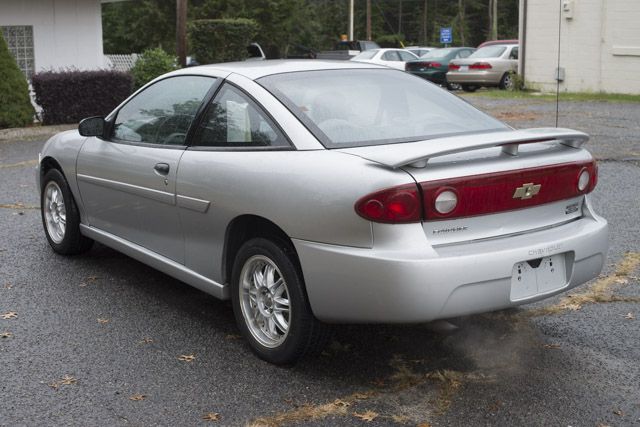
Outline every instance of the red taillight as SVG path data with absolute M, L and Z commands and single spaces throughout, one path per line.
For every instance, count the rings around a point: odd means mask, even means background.
M 414 183 L 382 190 L 363 197 L 355 205 L 356 212 L 364 218 L 375 222 L 400 223 L 440 220 L 483 215 L 526 208 L 576 197 L 593 191 L 597 183 L 597 166 L 595 161 L 590 161 L 484 174 L 419 183 L 420 191 Z M 586 170 L 590 176 L 589 184 L 582 190 L 578 189 L 580 176 Z
M 491 64 L 484 62 L 479 62 L 469 65 L 469 69 L 484 70 L 492 69 L 492 68 Z
M 460 65 L 453 63 L 449 63 L 448 68 L 450 70 L 451 70 L 455 71 L 460 69 Z
M 596 172 L 595 161 L 585 163 L 574 163 L 535 168 L 501 172 L 428 182 L 420 183 L 424 197 L 423 201 L 426 220 L 433 220 L 475 216 L 520 209 L 571 198 L 591 192 L 595 188 Z M 443 190 L 453 188 L 458 196 L 458 203 L 452 211 L 445 214 L 440 213 L 435 207 L 436 198 Z M 578 182 L 581 172 L 585 169 L 589 171 L 591 178 L 590 184 L 581 192 L 578 187 Z
M 429 62 L 428 65 L 429 68 L 438 68 L 442 66 L 442 64 L 437 62 Z
M 400 223 L 419 222 L 422 218 L 422 210 L 419 191 L 415 184 L 409 184 L 390 188 L 370 194 L 362 198 L 356 203 L 355 208 L 356 212 L 364 218 L 375 222 L 394 223 Z

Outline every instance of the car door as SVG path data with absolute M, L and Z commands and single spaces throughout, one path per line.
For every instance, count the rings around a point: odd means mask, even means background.
M 186 138 L 190 127 L 205 97 L 217 79 L 210 77 L 188 75 L 171 77 L 158 81 L 133 97 L 107 119 L 108 136 L 104 139 L 93 137 L 86 140 L 79 154 L 77 168 L 79 189 L 88 216 L 89 226 L 136 244 L 180 263 L 184 263 L 184 243 L 176 203 L 176 180 L 179 161 L 186 147 Z
M 277 208 L 264 199 L 263 186 L 270 185 L 270 176 L 286 174 L 284 170 L 277 170 L 270 165 L 281 165 L 282 150 L 294 150 L 284 133 L 261 105 L 240 88 L 229 83 L 225 83 L 208 106 L 194 134 L 192 146 L 188 148 L 180 162 L 177 193 L 180 216 L 184 225 L 185 245 L 185 266 L 206 277 L 222 283 L 224 273 L 222 263 L 224 244 L 228 224 L 239 214 L 258 210 L 267 213 Z M 250 205 L 243 204 L 243 200 L 252 200 Z

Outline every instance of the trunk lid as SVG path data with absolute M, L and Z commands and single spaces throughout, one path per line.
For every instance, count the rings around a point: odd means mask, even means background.
M 585 195 L 595 187 L 596 172 L 592 156 L 580 146 L 589 139 L 586 134 L 568 129 L 552 128 L 509 131 L 451 137 L 405 144 L 394 144 L 344 149 L 340 151 L 359 156 L 391 168 L 404 170 L 414 179 L 420 189 L 423 205 L 423 229 L 432 246 L 494 238 L 557 226 L 581 217 Z M 458 199 L 458 206 L 449 214 L 440 214 L 435 208 L 435 200 L 442 191 L 453 191 Z M 578 178 L 585 169 L 590 173 L 589 185 L 583 190 L 578 190 Z

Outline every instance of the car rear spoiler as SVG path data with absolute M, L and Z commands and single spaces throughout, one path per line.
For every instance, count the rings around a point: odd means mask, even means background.
M 413 167 L 425 167 L 431 158 L 464 152 L 494 147 L 502 147 L 502 152 L 507 155 L 514 156 L 518 155 L 518 148 L 520 144 L 541 143 L 555 143 L 578 149 L 589 139 L 588 135 L 582 132 L 563 128 L 534 128 L 522 130 L 504 131 L 447 137 L 403 144 L 391 144 L 343 149 L 339 151 L 359 156 L 394 168 L 398 168 L 409 165 Z

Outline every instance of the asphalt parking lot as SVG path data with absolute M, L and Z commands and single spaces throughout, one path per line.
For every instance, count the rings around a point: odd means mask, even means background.
M 47 244 L 41 227 L 33 169 L 43 137 L 10 136 L 0 140 L 0 404 L 0 426 L 49 425 L 114 426 L 170 425 L 279 426 L 291 425 L 452 426 L 487 425 L 570 426 L 640 426 L 640 278 L 640 104 L 603 102 L 562 102 L 559 124 L 591 133 L 590 149 L 599 160 L 600 180 L 592 199 L 597 211 L 610 221 L 610 257 L 601 277 L 565 295 L 515 310 L 457 319 L 455 332 L 435 331 L 432 325 L 335 327 L 332 342 L 322 355 L 306 359 L 291 369 L 277 368 L 254 357 L 239 336 L 230 306 L 99 244 L 86 255 L 68 258 L 55 255 Z M 467 100 L 517 127 L 555 126 L 555 103 L 543 100 L 501 100 L 472 95 Z

